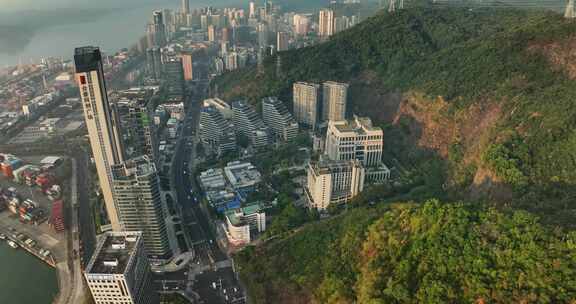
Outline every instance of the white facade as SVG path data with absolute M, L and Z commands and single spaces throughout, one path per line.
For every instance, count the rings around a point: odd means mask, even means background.
M 100 237 L 94 254 L 88 264 L 84 273 L 88 287 L 96 304 L 151 304 L 156 302 L 152 289 L 152 275 L 140 232 L 109 232 Z
M 242 208 L 240 208 L 226 212 L 227 236 L 229 242 L 235 245 L 240 245 L 250 243 L 253 239 L 252 231 L 260 233 L 266 230 L 266 215 L 259 204 L 255 204 Z
M 355 160 L 347 161 L 333 161 L 322 161 L 310 164 L 308 170 L 306 194 L 307 194 L 310 207 L 321 210 L 325 210 L 330 204 L 339 204 L 346 203 L 351 199 L 357 195 L 363 190 L 365 175 L 365 170 L 361 163 Z
M 329 121 L 326 137 L 325 153 L 331 160 L 357 160 L 367 167 L 378 166 L 381 164 L 383 149 L 383 132 L 381 128 L 373 126 L 369 118 L 355 116 L 352 120 Z

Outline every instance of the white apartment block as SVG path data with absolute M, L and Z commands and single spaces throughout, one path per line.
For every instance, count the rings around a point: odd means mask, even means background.
M 226 229 L 228 241 L 234 245 L 240 245 L 250 243 L 253 239 L 253 235 L 251 231 L 257 232 L 259 233 L 265 231 L 266 227 L 266 215 L 260 204 L 254 204 L 245 207 L 232 210 L 226 212 Z
M 311 163 L 308 167 L 307 186 L 305 190 L 310 207 L 320 210 L 324 210 L 331 204 L 341 204 L 346 203 L 361 192 L 364 186 L 365 170 L 361 163 L 356 160 L 341 161 L 333 160 L 325 160 L 315 163 Z
M 383 149 L 383 130 L 378 127 L 374 127 L 370 118 L 354 116 L 353 120 L 341 120 L 335 121 L 333 120 L 329 122 L 326 137 L 325 153 L 331 160 L 358 160 L 366 167 L 380 166 L 381 164 Z

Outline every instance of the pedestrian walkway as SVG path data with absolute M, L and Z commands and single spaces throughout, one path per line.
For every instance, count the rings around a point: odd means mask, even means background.
M 175 257 L 168 263 L 164 265 L 158 266 L 152 266 L 152 270 L 155 272 L 163 272 L 161 273 L 170 272 L 176 272 L 185 269 L 188 265 L 194 258 L 194 253 L 192 252 L 185 252 L 176 257 Z

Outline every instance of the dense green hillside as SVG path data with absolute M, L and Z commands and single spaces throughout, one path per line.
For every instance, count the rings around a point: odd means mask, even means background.
M 576 208 L 573 198 L 576 194 L 576 130 L 576 84 L 576 58 L 571 54 L 576 45 L 576 25 L 554 13 L 541 11 L 450 8 L 421 8 L 409 9 L 393 15 L 382 13 L 318 46 L 281 53 L 282 73 L 276 74 L 276 58 L 270 58 L 260 74 L 253 68 L 223 75 L 217 82 L 219 90 L 226 100 L 245 95 L 254 101 L 265 95 L 278 95 L 285 101 L 291 101 L 291 86 L 294 81 L 311 81 L 338 80 L 352 82 L 350 107 L 356 113 L 367 115 L 385 127 L 385 161 L 390 164 L 400 163 L 413 176 L 426 174 L 431 159 L 438 160 L 442 173 L 434 175 L 444 179 L 434 183 L 437 188 L 420 192 L 426 195 L 409 197 L 420 199 L 435 197 L 440 192 L 452 199 L 470 199 L 504 203 L 508 206 L 525 208 L 541 215 L 544 221 L 566 225 L 576 225 Z
M 254 303 L 576 303 L 576 233 L 564 234 L 543 228 L 534 217 L 523 211 L 505 215 L 493 209 L 486 209 L 460 204 L 442 204 L 437 201 L 430 201 L 422 205 L 401 204 L 379 209 L 357 209 L 343 216 L 309 226 L 285 239 L 272 242 L 264 246 L 247 248 L 236 256 L 236 260 Z
M 354 112 L 372 117 L 385 131 L 385 162 L 394 167 L 398 177 L 397 183 L 384 189 L 372 189 L 354 201 L 355 208 L 343 215 L 310 225 L 287 237 L 249 248 L 238 254 L 237 261 L 253 299 L 261 303 L 576 303 L 574 272 L 576 264 L 576 235 L 572 231 L 576 226 L 576 62 L 576 25 L 551 12 L 508 10 L 421 7 L 409 9 L 393 15 L 382 13 L 318 46 L 281 53 L 282 71 L 276 74 L 276 58 L 268 58 L 262 71 L 247 69 L 224 75 L 216 81 L 224 99 L 247 97 L 254 102 L 267 95 L 278 95 L 289 104 L 292 82 L 338 80 L 351 82 L 350 107 Z M 466 204 L 441 204 L 431 198 L 470 202 Z M 416 203 L 389 207 L 394 201 L 412 201 Z M 375 210 L 366 207 L 367 202 L 381 202 Z

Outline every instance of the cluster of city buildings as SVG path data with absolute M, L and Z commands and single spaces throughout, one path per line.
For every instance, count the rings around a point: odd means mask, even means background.
M 172 255 L 164 222 L 165 212 L 159 193 L 154 147 L 151 143 L 150 129 L 153 122 L 149 115 L 150 110 L 145 101 L 138 98 L 142 94 L 135 94 L 135 98 L 125 104 L 128 108 L 122 118 L 138 130 L 128 138 L 136 142 L 130 145 L 139 149 L 127 156 L 121 122 L 117 102 L 110 102 L 106 88 L 100 50 L 93 47 L 76 48 L 75 54 L 76 74 L 84 108 L 84 114 L 102 193 L 108 216 L 113 231 L 140 231 L 147 251 L 151 257 L 160 260 L 169 259 Z
M 320 161 L 311 163 L 308 167 L 307 186 L 305 190 L 310 206 L 322 210 L 326 209 L 330 204 L 340 204 L 350 200 L 362 191 L 365 183 L 380 183 L 390 179 L 390 171 L 382 161 L 383 151 L 383 130 L 379 127 L 374 126 L 369 118 L 355 116 L 351 119 L 346 118 L 350 116 L 347 105 L 349 84 L 329 81 L 322 84 L 298 82 L 293 85 L 293 109 L 295 118 L 301 125 L 311 129 L 314 134 L 314 142 L 316 149 L 322 153 Z
M 157 168 L 158 156 L 157 130 L 156 121 L 160 125 L 164 122 L 168 124 L 167 116 L 173 115 L 183 118 L 181 107 L 175 104 L 165 106 L 157 112 L 154 98 L 157 88 L 152 87 L 132 89 L 113 93 L 109 97 L 106 87 L 101 53 L 97 47 L 84 47 L 75 49 L 76 78 L 78 83 L 84 111 L 84 115 L 104 203 L 112 231 L 106 233 L 101 237 L 97 247 L 85 271 L 85 276 L 96 303 L 150 303 L 150 298 L 154 296 L 150 289 L 151 280 L 150 261 L 159 264 L 171 259 L 176 251 L 170 239 L 169 228 L 166 221 L 168 216 L 167 208 L 161 196 L 159 172 Z
M 223 214 L 226 220 L 224 230 L 228 239 L 229 244 L 236 246 L 247 244 L 254 240 L 257 235 L 266 229 L 266 216 L 265 209 L 270 206 L 263 202 L 251 202 L 247 201 L 248 195 L 258 190 L 262 180 L 261 174 L 254 165 L 248 162 L 235 161 L 229 163 L 223 168 L 213 168 L 200 173 L 198 180 L 203 191 L 208 204 L 218 212 Z
M 138 48 L 147 56 L 147 74 L 151 80 L 160 81 L 167 77 L 162 71 L 173 69 L 179 64 L 182 68 L 185 81 L 191 81 L 205 79 L 254 64 L 262 64 L 265 58 L 279 52 L 312 45 L 357 24 L 360 20 L 358 12 L 358 3 L 335 1 L 327 8 L 320 11 L 317 15 L 283 10 L 281 6 L 269 0 L 265 1 L 262 6 L 257 6 L 256 2 L 250 1 L 247 8 L 226 7 L 222 8 L 208 7 L 191 10 L 189 0 L 182 0 L 181 8 L 176 11 L 166 9 L 154 11 L 151 19 L 146 28 L 146 35 L 139 40 Z M 209 67 L 203 64 L 206 54 L 211 58 Z
M 299 127 L 296 121 L 283 102 L 276 97 L 265 97 L 261 103 L 261 116 L 246 100 L 238 100 L 229 104 L 222 100 L 217 98 L 208 99 L 204 101 L 199 126 L 201 141 L 208 151 L 221 155 L 227 152 L 233 152 L 237 150 L 236 140 L 240 137 L 247 139 L 253 149 L 263 149 L 276 142 L 285 142 L 293 140 L 298 134 Z
M 85 276 L 96 303 L 149 303 L 152 299 L 150 260 L 157 264 L 170 260 L 176 252 L 171 239 L 167 208 L 162 195 L 162 168 L 171 166 L 162 151 L 175 148 L 159 138 L 176 139 L 188 105 L 186 83 L 209 79 L 214 75 L 262 62 L 266 56 L 295 47 L 305 46 L 328 37 L 357 23 L 357 15 L 340 15 L 332 8 L 320 11 L 317 23 L 314 15 L 282 12 L 281 7 L 267 0 L 261 8 L 251 1 L 247 10 L 234 8 L 217 9 L 210 7 L 192 11 L 188 0 L 183 0 L 180 11 L 156 10 L 138 47 L 146 56 L 144 87 L 110 93 L 106 91 L 105 59 L 96 47 L 76 48 L 74 59 L 77 81 L 102 196 L 112 231 L 102 234 L 85 271 Z M 205 99 L 200 115 L 199 136 L 203 146 L 209 154 L 221 155 L 236 151 L 246 142 L 255 152 L 276 143 L 292 141 L 303 127 L 311 130 L 323 154 L 320 160 L 309 164 L 305 193 L 311 207 L 323 210 L 332 204 L 345 203 L 362 191 L 365 183 L 386 181 L 390 173 L 382 163 L 383 134 L 381 129 L 373 126 L 369 119 L 354 116 L 350 121 L 347 106 L 348 84 L 328 82 L 322 84 L 294 83 L 293 112 L 277 97 L 263 97 L 257 109 L 243 99 L 228 103 L 218 98 Z M 250 162 L 234 161 L 221 168 L 213 168 L 201 173 L 197 179 L 210 206 L 224 215 L 226 236 L 231 245 L 242 245 L 252 242 L 266 227 L 266 212 L 270 202 L 248 202 L 248 196 L 259 189 L 263 177 Z

